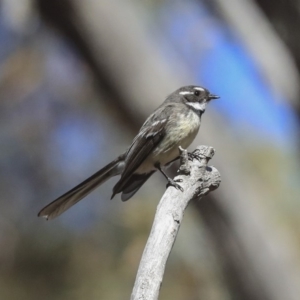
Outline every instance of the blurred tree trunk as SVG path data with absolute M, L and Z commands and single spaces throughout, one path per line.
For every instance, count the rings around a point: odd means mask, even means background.
M 296 65 L 299 73 L 300 73 L 300 37 L 296 29 L 300 27 L 300 17 L 299 2 L 294 0 L 279 1 L 263 0 L 256 0 L 255 2 L 258 4 L 265 14 L 282 40 L 284 41 L 295 60 Z M 297 104 L 293 106 L 297 115 L 299 124 L 300 122 L 300 101 L 299 96 L 296 100 Z M 300 142 L 298 142 L 298 146 L 300 149 Z M 300 141 L 300 136 L 298 140 Z
M 292 53 L 295 59 L 298 70 L 300 73 L 300 37 L 295 28 L 299 28 L 300 24 L 300 19 L 299 2 L 292 0 L 281 1 L 261 0 L 255 0 L 255 1 L 263 11 L 281 38 L 285 43 L 288 47 Z

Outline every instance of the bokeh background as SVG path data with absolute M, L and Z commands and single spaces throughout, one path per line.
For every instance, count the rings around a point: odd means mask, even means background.
M 57 219 L 50 222 L 37 218 L 38 210 L 83 180 L 125 150 L 148 114 L 172 91 L 186 84 L 203 85 L 222 98 L 210 104 L 204 116 L 200 133 L 194 145 L 207 144 L 216 148 L 216 154 L 211 163 L 221 171 L 222 181 L 219 189 L 187 209 L 181 229 L 168 262 L 160 299 L 251 300 L 300 300 L 300 208 L 299 127 L 300 11 L 299 1 L 243 0 L 146 0 L 1 0 L 0 5 L 0 285 L 0 299 L 19 299 L 129 299 L 139 261 L 151 226 L 157 204 L 165 188 L 165 179 L 158 173 L 128 202 L 122 203 L 118 197 L 109 202 L 111 190 L 117 179 L 113 179 Z

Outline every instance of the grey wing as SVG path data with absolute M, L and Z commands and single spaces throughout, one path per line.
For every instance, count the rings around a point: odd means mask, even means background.
M 162 140 L 164 138 L 166 125 L 169 119 L 167 112 L 171 105 L 166 105 L 168 106 L 161 107 L 152 114 L 145 122 L 136 138 L 134 140 L 131 146 L 127 152 L 125 163 L 125 168 L 120 179 L 117 183 L 114 188 L 112 198 L 116 194 L 121 192 L 127 188 L 129 184 L 131 184 L 132 180 L 131 176 L 132 176 L 134 172 L 152 152 Z

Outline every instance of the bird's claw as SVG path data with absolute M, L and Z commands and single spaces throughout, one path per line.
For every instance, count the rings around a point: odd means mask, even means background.
M 184 181 L 182 179 L 178 179 L 174 180 L 170 178 L 168 178 L 168 182 L 166 188 L 169 188 L 167 187 L 172 186 L 178 190 L 180 190 L 182 192 L 184 191 L 182 187 L 176 182 L 180 182 Z
M 192 161 L 195 159 L 200 160 L 202 158 L 201 155 L 199 155 L 193 152 L 192 153 L 188 152 L 188 158 L 191 162 Z

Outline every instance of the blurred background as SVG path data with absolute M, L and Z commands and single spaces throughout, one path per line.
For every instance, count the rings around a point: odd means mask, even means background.
M 211 163 L 222 173 L 222 183 L 218 190 L 188 208 L 178 237 L 168 262 L 160 295 L 160 299 L 251 300 L 300 300 L 300 238 L 299 97 L 300 39 L 298 31 L 300 24 L 300 1 L 242 0 L 146 0 L 1 0 L 0 5 L 0 236 L 0 299 L 129 299 L 138 265 L 152 222 L 157 204 L 165 189 L 166 182 L 160 174 L 154 175 L 129 202 L 122 203 L 118 197 L 110 202 L 111 190 L 117 179 L 111 180 L 57 219 L 47 222 L 36 217 L 42 207 L 86 178 L 124 151 L 147 116 L 175 89 L 188 84 L 202 85 L 222 98 L 210 104 L 203 118 L 200 133 L 193 146 L 206 143 L 217 150 Z

